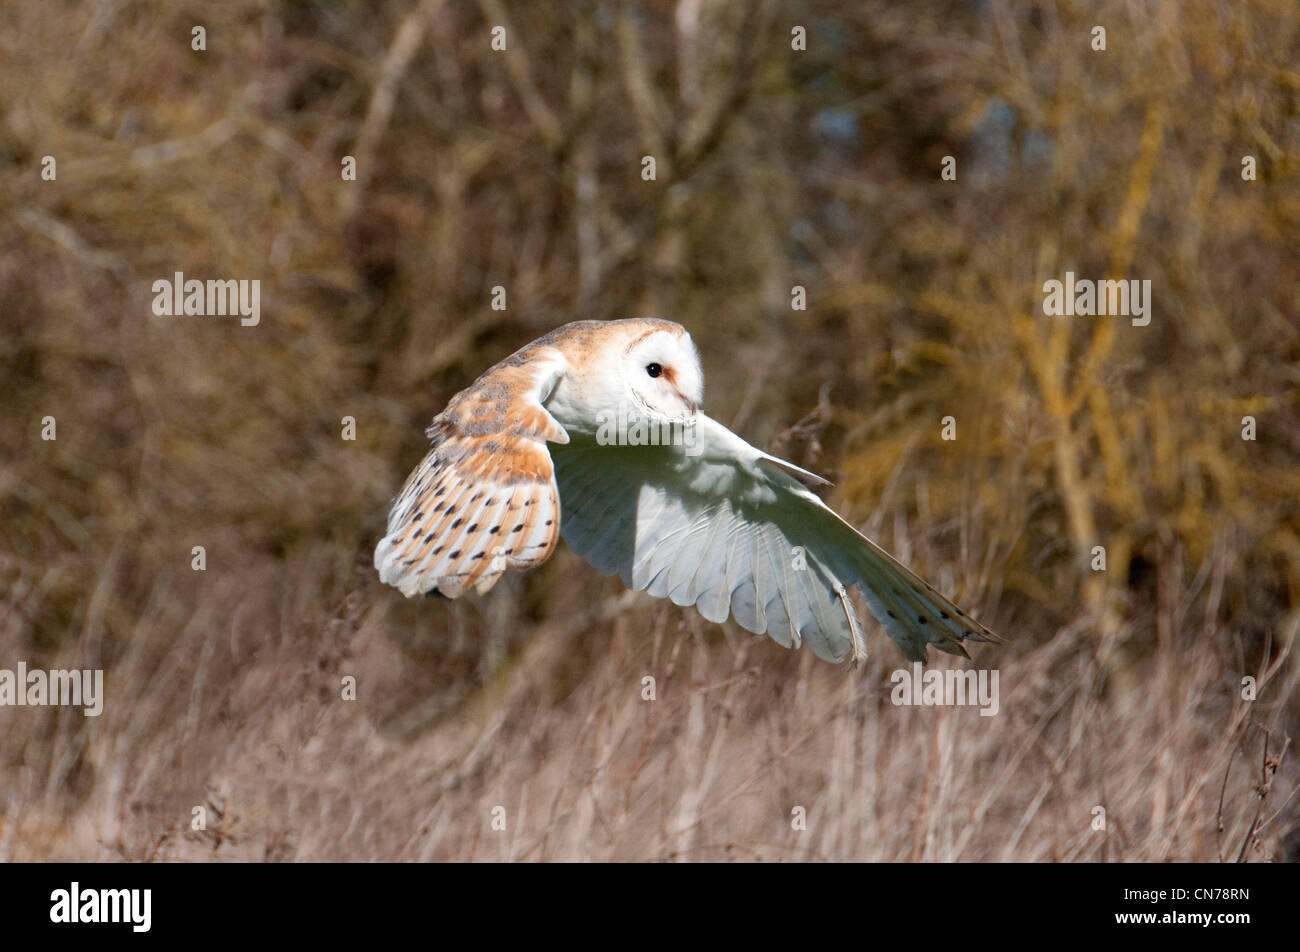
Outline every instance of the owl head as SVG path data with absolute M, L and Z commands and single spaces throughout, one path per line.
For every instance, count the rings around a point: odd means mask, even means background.
M 663 326 L 633 337 L 623 351 L 619 365 L 623 379 L 637 408 L 654 418 L 672 421 L 683 421 L 694 417 L 703 400 L 703 374 L 698 355 L 689 333 L 679 325 L 659 321 Z

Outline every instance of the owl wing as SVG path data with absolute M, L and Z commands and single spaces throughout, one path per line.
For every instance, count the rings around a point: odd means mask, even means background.
M 731 614 L 741 626 L 790 647 L 806 642 L 819 657 L 835 661 L 865 658 L 865 647 L 847 591 L 856 585 L 870 610 L 911 660 L 924 660 L 929 643 L 948 653 L 967 655 L 961 641 L 994 641 L 998 638 L 835 514 L 799 481 L 825 481 L 753 447 L 702 413 L 693 431 L 684 431 L 676 446 L 608 446 L 581 439 L 551 449 L 562 508 L 562 533 L 567 543 L 604 574 L 619 573 L 627 587 L 697 608 L 710 621 L 721 623 Z
M 557 352 L 525 350 L 492 368 L 453 399 L 427 430 L 434 444 L 418 467 L 412 472 L 390 512 L 385 536 L 376 547 L 373 561 L 382 581 L 410 596 L 423 593 L 455 598 L 471 587 L 481 593 L 489 590 L 507 569 L 528 569 L 545 561 L 554 549 L 560 526 L 560 509 L 547 441 L 566 443 L 569 435 L 541 403 L 564 372 L 564 360 Z

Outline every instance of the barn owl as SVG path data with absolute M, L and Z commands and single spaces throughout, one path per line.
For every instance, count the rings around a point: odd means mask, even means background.
M 628 587 L 695 608 L 708 620 L 720 624 L 731 614 L 742 627 L 791 648 L 806 642 L 819 658 L 856 663 L 866 657 L 863 635 L 848 593 L 856 585 L 868 608 L 910 660 L 924 661 L 929 643 L 948 653 L 966 655 L 961 641 L 995 641 L 995 636 L 837 515 L 807 487 L 828 484 L 816 475 L 757 449 L 702 412 L 703 373 L 691 336 L 677 323 L 654 319 L 572 322 L 542 337 L 491 368 L 454 397 L 426 431 L 434 444 L 397 496 L 373 561 L 381 579 L 409 596 L 428 593 L 454 599 L 469 589 L 486 593 L 506 571 L 532 568 L 547 560 L 560 537 L 605 575 L 617 572 Z

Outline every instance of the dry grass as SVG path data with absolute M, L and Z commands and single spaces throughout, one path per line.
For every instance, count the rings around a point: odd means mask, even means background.
M 1300 245 L 1300 15 L 1284 0 L 1074 5 L 954 2 L 933 14 L 881 2 L 781 4 L 657 4 L 19 2 L 0 7 L 0 666 L 104 667 L 109 700 L 99 719 L 60 709 L 0 708 L 0 859 L 541 859 L 1276 860 L 1300 857 L 1300 765 L 1287 743 L 1300 729 L 1300 374 L 1295 248 Z M 1011 641 L 974 659 L 1000 671 L 1001 713 L 892 706 L 887 678 L 903 659 L 873 625 L 866 669 L 850 673 L 602 581 L 569 552 L 476 602 L 407 602 L 375 582 L 368 557 L 429 417 L 488 364 L 564 320 L 654 314 L 687 324 L 704 354 L 711 412 L 751 440 L 835 478 L 831 502 Z M 262 324 L 152 316 L 150 283 L 174 273 L 262 280 Z M 1152 280 L 1154 321 L 1042 317 L 1041 285 L 1065 272 Z M 509 54 L 490 52 L 487 29 L 508 23 Z M 790 24 L 809 27 L 809 52 L 789 51 Z M 1107 24 L 1108 52 L 1087 48 L 1092 24 Z M 359 182 L 339 180 L 343 154 L 359 156 Z M 958 182 L 938 181 L 942 156 L 958 156 Z M 809 310 L 789 311 L 793 284 L 808 287 Z M 645 153 L 659 158 L 657 183 L 639 179 Z M 195 22 L 208 28 L 207 53 L 188 47 Z M 208 830 L 189 830 L 194 805 L 210 807 Z M 190 571 L 190 547 L 207 547 L 208 571 Z M 358 678 L 359 700 L 339 700 L 342 676 Z M 1257 157 L 1259 181 L 1240 180 L 1243 154 Z M 509 288 L 508 311 L 487 306 L 496 284 Z M 357 418 L 358 441 L 339 439 L 342 416 Z M 40 180 L 43 155 L 57 157 L 57 181 Z M 952 414 L 959 439 L 941 441 L 939 419 Z M 58 441 L 39 439 L 45 415 L 58 419 Z M 1107 546 L 1107 571 L 1088 567 L 1096 544 Z M 1240 439 L 1244 415 L 1258 419 L 1258 440 Z M 641 700 L 643 676 L 656 677 L 657 701 Z M 1245 676 L 1258 679 L 1258 700 L 1240 699 Z

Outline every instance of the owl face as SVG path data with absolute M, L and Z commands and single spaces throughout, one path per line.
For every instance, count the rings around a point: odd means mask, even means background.
M 695 347 L 688 333 L 657 330 L 633 340 L 622 355 L 621 370 L 634 402 L 639 409 L 654 418 L 683 422 L 693 417 L 701 405 L 703 393 L 703 374 Z

